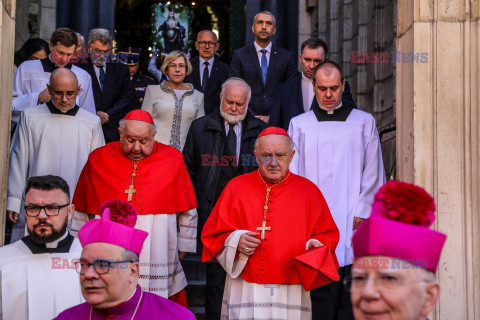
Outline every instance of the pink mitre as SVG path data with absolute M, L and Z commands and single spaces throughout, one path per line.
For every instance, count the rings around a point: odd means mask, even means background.
M 134 120 L 141 121 L 149 123 L 154 124 L 154 122 L 152 116 L 146 111 L 140 109 L 136 109 L 131 111 L 124 117 L 124 120 Z
M 136 253 L 140 256 L 141 250 L 144 242 L 148 235 L 148 232 L 140 230 L 134 228 L 137 218 L 137 213 L 135 209 L 131 204 L 117 200 L 103 202 L 101 210 L 101 219 L 93 219 L 86 223 L 80 230 L 78 234 L 79 239 L 83 247 L 89 244 L 100 242 L 116 245 Z
M 259 134 L 257 138 L 259 138 L 268 135 L 281 135 L 289 137 L 288 133 L 282 128 L 276 127 L 267 127 Z
M 370 218 L 361 223 L 352 238 L 352 242 L 355 258 L 360 258 L 366 256 L 384 256 L 401 259 L 435 273 L 440 257 L 442 248 L 446 239 L 446 235 L 430 229 L 435 219 L 435 206 L 434 199 L 423 189 L 415 185 L 397 181 L 390 181 L 380 188 L 376 194 Z

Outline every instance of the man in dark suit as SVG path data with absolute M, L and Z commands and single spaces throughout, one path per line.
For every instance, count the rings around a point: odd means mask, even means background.
M 214 112 L 194 121 L 190 127 L 183 151 L 184 161 L 193 184 L 197 201 L 198 221 L 197 227 L 199 239 L 203 227 L 223 189 L 230 180 L 242 174 L 257 170 L 258 166 L 253 152 L 256 139 L 259 133 L 267 127 L 266 123 L 254 117 L 248 110 L 251 89 L 244 80 L 237 78 L 230 78 L 222 85 L 221 104 L 215 108 Z M 206 290 L 205 315 L 207 320 L 220 320 L 221 310 L 226 273 L 220 264 L 208 262 L 206 266 Z M 197 247 L 201 249 L 201 241 Z
M 288 130 L 290 120 L 294 117 L 310 110 L 315 106 L 319 106 L 313 90 L 312 78 L 315 67 L 322 62 L 327 59 L 328 48 L 326 44 L 323 40 L 316 38 L 311 38 L 302 43 L 299 58 L 302 68 L 302 75 L 286 82 L 279 84 L 276 91 L 274 101 L 271 112 L 269 124 Z M 342 96 L 342 105 L 355 108 L 357 108 L 350 91 L 350 85 L 345 81 L 345 89 Z
M 255 36 L 255 40 L 253 44 L 246 46 L 235 51 L 232 58 L 230 66 L 232 75 L 243 79 L 249 84 L 252 89 L 252 96 L 250 104 L 250 109 L 256 116 L 267 123 L 270 114 L 277 85 L 281 83 L 296 77 L 298 73 L 294 55 L 288 51 L 273 45 L 271 41 L 276 30 L 274 17 L 269 11 L 262 11 L 255 16 L 252 27 L 252 31 Z
M 219 47 L 216 34 L 209 30 L 203 30 L 198 33 L 195 45 L 196 48 L 199 53 L 199 57 L 195 57 L 190 59 L 192 67 L 192 73 L 186 77 L 184 82 L 192 84 L 196 90 L 204 93 L 204 104 L 205 114 L 211 114 L 220 104 L 220 96 L 221 86 L 229 77 L 229 66 L 218 59 L 220 58 L 215 53 Z
M 131 86 L 128 67 L 121 63 L 107 63 L 111 53 L 112 43 L 112 38 L 109 31 L 105 29 L 98 28 L 90 30 L 88 44 L 89 60 L 85 63 L 80 63 L 77 65 L 89 73 L 92 79 L 92 86 L 97 116 L 101 118 L 102 127 L 106 142 L 119 141 L 119 134 L 118 130 L 119 124 L 119 120 L 123 118 L 131 99 Z

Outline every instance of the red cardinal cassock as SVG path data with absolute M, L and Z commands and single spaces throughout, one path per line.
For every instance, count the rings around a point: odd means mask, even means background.
M 132 193 L 132 200 L 127 202 L 133 204 L 139 215 L 150 214 L 164 214 L 180 212 L 196 208 L 196 202 L 193 187 L 184 163 L 181 153 L 172 147 L 155 142 L 151 155 L 138 162 L 134 179 L 135 193 Z M 129 187 L 132 181 L 133 162 L 122 154 L 118 140 L 95 150 L 91 153 L 78 181 L 73 200 L 76 210 L 98 215 L 101 206 L 104 201 L 116 199 L 127 201 Z
M 282 182 L 272 188 L 269 194 L 266 227 L 271 227 L 266 232 L 260 245 L 250 257 L 241 274 L 242 279 L 248 282 L 263 284 L 297 284 L 302 283 L 302 275 L 298 272 L 295 258 L 306 252 L 306 243 L 311 239 L 316 239 L 328 248 L 327 254 L 330 262 L 328 273 L 338 277 L 335 269 L 339 267 L 335 257 L 335 249 L 339 239 L 339 232 L 322 195 L 319 189 L 311 181 L 289 172 L 288 177 Z M 203 252 L 202 261 L 216 261 L 216 256 L 222 249 L 226 240 L 233 231 L 240 230 L 246 230 L 261 233 L 256 227 L 262 227 L 266 194 L 266 186 L 257 170 L 240 176 L 230 181 L 223 192 L 208 219 L 202 232 Z M 312 273 L 321 272 L 323 270 L 317 270 Z

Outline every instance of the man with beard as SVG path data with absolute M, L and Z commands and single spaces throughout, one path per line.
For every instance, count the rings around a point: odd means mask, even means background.
M 243 79 L 249 84 L 252 89 L 252 98 L 250 104 L 250 108 L 256 115 L 260 119 L 268 123 L 276 89 L 279 83 L 298 77 L 297 64 L 292 53 L 273 44 L 272 40 L 276 30 L 275 18 L 271 12 L 263 11 L 255 15 L 252 27 L 252 31 L 255 36 L 255 42 L 235 51 L 232 57 L 230 65 L 232 75 Z
M 197 234 L 201 234 L 203 226 L 226 184 L 236 176 L 256 170 L 258 166 L 253 153 L 256 137 L 267 125 L 247 111 L 251 93 L 251 89 L 245 81 L 239 78 L 229 78 L 222 86 L 220 108 L 216 107 L 213 113 L 194 121 L 189 130 L 183 152 L 184 160 L 193 184 L 197 201 L 198 221 Z M 216 262 L 207 262 L 206 267 L 206 319 L 220 319 L 221 305 L 226 274 L 223 268 Z M 201 241 L 197 244 L 200 249 Z
M 71 188 L 72 196 L 78 179 L 89 154 L 96 148 L 105 145 L 99 118 L 75 104 L 76 98 L 80 90 L 75 74 L 71 70 L 64 68 L 59 68 L 52 72 L 49 85 L 47 87 L 52 100 L 42 105 L 28 108 L 22 112 L 19 124 L 14 134 L 11 145 L 7 200 L 7 208 L 8 218 L 14 223 L 12 233 L 12 243 L 25 235 L 25 214 L 23 210 L 23 204 L 25 184 L 28 177 L 50 174 L 58 175 L 64 178 Z
M 108 30 L 100 28 L 90 30 L 88 41 L 88 51 L 90 59 L 87 63 L 79 63 L 78 66 L 88 72 L 92 79 L 93 94 L 95 102 L 96 114 L 100 117 L 106 142 L 119 141 L 119 136 L 118 129 L 120 121 L 128 110 L 131 97 L 131 87 L 130 74 L 128 69 L 123 63 L 108 63 L 111 54 L 112 46 L 112 36 Z
M 0 319 L 30 320 L 37 319 L 51 319 L 64 310 L 84 301 L 82 295 L 77 273 L 74 268 L 74 263 L 81 253 L 81 243 L 66 231 L 68 222 L 71 218 L 75 207 L 70 204 L 70 196 L 69 187 L 65 180 L 57 176 L 48 175 L 32 177 L 27 181 L 25 201 L 26 220 L 28 228 L 28 236 L 24 237 L 18 241 L 0 248 Z

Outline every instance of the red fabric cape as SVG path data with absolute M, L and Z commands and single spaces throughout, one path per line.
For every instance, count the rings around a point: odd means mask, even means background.
M 267 225 L 273 230 L 265 232 L 265 238 L 249 259 L 241 274 L 245 281 L 264 284 L 296 284 L 301 283 L 301 278 L 295 265 L 295 257 L 306 252 L 306 242 L 310 239 L 316 239 L 328 247 L 337 268 L 338 264 L 335 255 L 335 249 L 339 240 L 339 232 L 328 208 L 327 204 L 320 191 L 313 183 L 302 177 L 290 173 L 289 177 L 282 183 L 271 189 L 269 200 L 269 208 L 267 214 Z M 217 202 L 204 227 L 201 237 L 204 246 L 202 261 L 216 261 L 215 257 L 223 247 L 225 241 L 234 230 L 246 230 L 261 233 L 255 229 L 262 225 L 266 192 L 266 188 L 259 175 L 258 170 L 253 172 L 239 176 L 229 182 Z M 332 271 L 337 272 L 335 267 Z
M 174 148 L 160 143 L 155 142 L 152 154 L 138 163 L 134 185 L 136 190 L 130 203 L 134 205 L 139 214 L 163 214 L 174 213 L 189 210 L 196 207 L 196 201 L 192 184 L 183 161 L 182 154 Z M 98 214 L 102 203 L 108 200 L 119 199 L 126 202 L 129 196 L 124 191 L 130 187 L 133 167 L 132 161 L 123 155 L 118 140 L 95 150 L 91 153 L 83 169 L 78 181 L 73 200 L 76 210 L 92 214 Z

